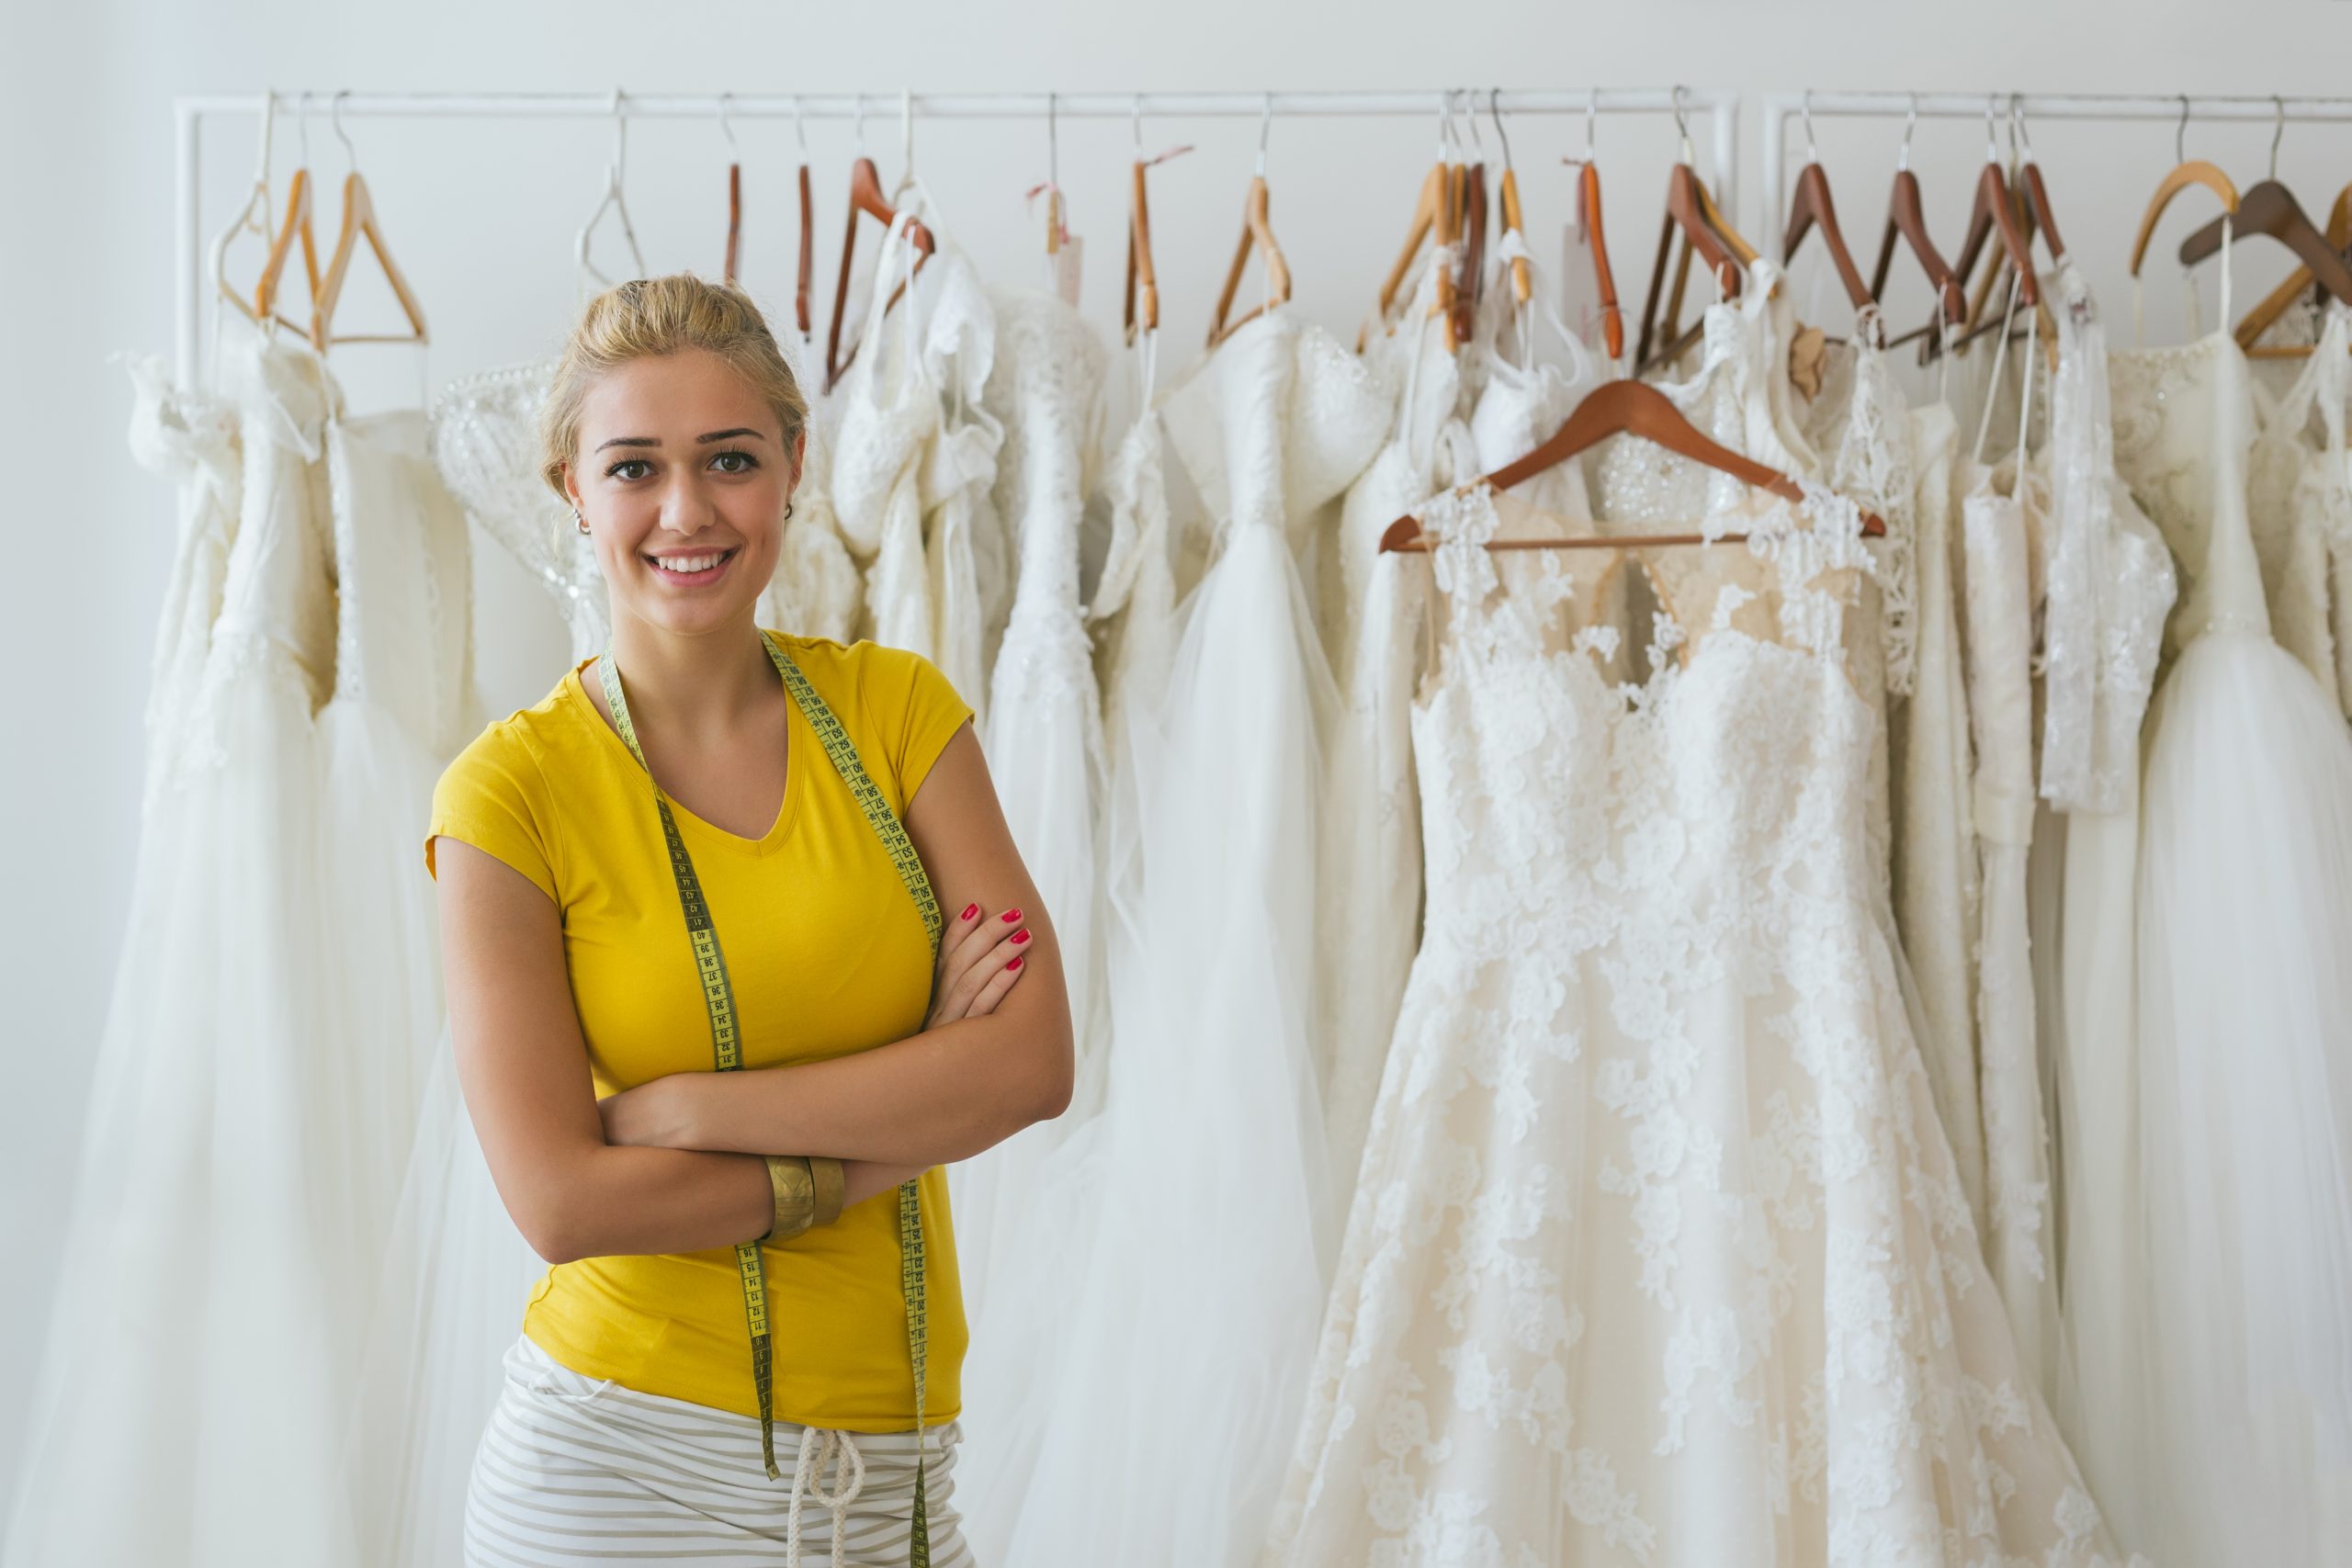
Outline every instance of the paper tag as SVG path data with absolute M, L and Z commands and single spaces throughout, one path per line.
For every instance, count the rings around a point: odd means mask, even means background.
M 1082 237 L 1065 234 L 1059 248 L 1049 260 L 1052 290 L 1067 304 L 1074 308 L 1079 305 L 1082 275 Z

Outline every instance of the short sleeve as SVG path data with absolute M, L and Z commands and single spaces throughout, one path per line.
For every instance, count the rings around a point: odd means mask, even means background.
M 907 650 L 867 644 L 860 680 L 866 712 L 891 769 L 899 782 L 901 808 L 910 803 L 946 744 L 975 713 L 946 677 L 929 659 Z
M 560 905 L 555 872 L 554 816 L 544 773 L 524 737 L 510 721 L 492 725 L 452 761 L 435 784 L 424 849 L 427 871 L 436 875 L 435 839 L 445 835 L 475 846 L 517 870 Z

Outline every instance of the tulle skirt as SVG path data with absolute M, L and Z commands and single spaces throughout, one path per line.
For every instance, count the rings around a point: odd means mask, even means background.
M 1332 1224 L 1313 1063 L 1317 764 L 1337 702 L 1285 543 L 1273 528 L 1239 526 L 1185 607 L 1175 660 L 1158 716 L 1137 711 L 1131 725 L 1143 894 L 1132 941 L 1113 938 L 1114 1036 L 1102 1111 L 1057 1149 L 1044 1189 L 1068 1206 L 1061 1233 L 1040 1242 L 1032 1267 L 1065 1282 L 1057 1295 L 1024 1288 L 1035 1380 L 1012 1409 L 994 1404 L 1005 1384 L 967 1380 L 967 1427 L 997 1462 L 967 1470 L 966 1529 L 983 1561 L 1005 1563 L 1167 1562 L 1210 1568 L 1250 1562 L 1261 1542 L 1300 1409 L 1324 1294 Z
M 2185 650 L 2158 700 L 2148 740 L 2137 901 L 2140 1187 L 2144 1195 L 2142 1372 L 2150 1553 L 2170 1562 L 2319 1562 L 2337 1561 L 2352 1533 L 2352 734 L 2306 671 L 2265 636 L 2214 631 Z
M 78 1177 L 5 1560 L 14 1568 L 77 1564 L 243 1568 L 258 1561 L 331 1565 L 353 1561 L 353 1543 L 334 1505 L 333 1465 L 370 1282 L 344 1225 L 370 1177 L 344 1130 L 367 1122 L 373 1072 L 334 1035 L 320 908 L 320 754 L 304 674 L 264 637 L 244 642 L 215 638 L 213 674 L 175 777 L 164 782 L 144 822 L 124 946 L 100 1032 Z

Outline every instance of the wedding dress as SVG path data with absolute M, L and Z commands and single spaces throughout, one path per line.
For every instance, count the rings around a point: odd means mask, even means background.
M 2341 711 L 2352 717 L 2352 491 L 2346 447 L 2346 364 L 2352 362 L 2352 309 L 2333 300 L 2318 322 L 2318 338 L 2301 372 L 2276 400 L 2263 400 L 2272 405 L 2258 415 L 2260 429 L 2250 457 L 2250 508 L 2276 640 L 2307 668 Z
M 1069 1301 L 1030 1303 L 1060 1323 L 1035 1464 L 987 1506 L 1001 1522 L 984 1526 L 977 1489 L 966 1520 L 1001 1542 L 994 1561 L 1034 1563 L 1178 1562 L 1207 1568 L 1247 1563 L 1261 1542 L 1323 1303 L 1332 1217 L 1314 1066 L 1318 750 L 1337 732 L 1336 703 L 1295 553 L 1387 434 L 1390 407 L 1356 359 L 1326 333 L 1282 308 L 1239 327 L 1162 400 L 1172 443 L 1219 520 L 1221 552 L 1181 607 L 1178 641 L 1157 713 L 1128 713 L 1140 816 L 1140 942 L 1113 948 L 1116 1013 L 1103 1109 L 1065 1151 L 1090 1197 L 1084 1224 L 1067 1244 L 1084 1269 Z
M 1020 565 L 1012 612 L 994 666 L 983 745 L 1008 826 L 1057 932 L 1078 1053 L 1090 1062 L 1104 1049 L 1102 874 L 1097 845 L 1104 772 L 1100 697 L 1079 600 L 1079 549 L 1093 420 L 1100 404 L 1105 366 L 1102 348 L 1075 309 L 1039 289 L 995 293 L 996 353 L 982 402 L 1004 432 L 995 476 L 995 510 L 1012 525 Z M 1041 1202 L 1040 1160 L 1073 1126 L 1067 1116 L 1038 1123 L 950 1169 L 962 1283 L 978 1361 L 990 1359 L 989 1325 L 1029 1314 L 1028 1289 L 997 1290 L 1002 1251 L 1021 1248 Z M 1022 1330 L 1008 1322 L 999 1342 L 1015 1344 Z
M 989 501 L 1003 429 L 981 401 L 995 347 L 996 329 L 987 293 L 968 263 L 939 231 L 925 197 L 922 214 L 933 229 L 937 250 L 925 261 L 906 231 L 915 209 L 902 206 L 877 254 L 871 298 L 897 305 L 866 312 L 854 361 L 838 389 L 840 432 L 830 471 L 833 515 L 865 575 L 866 611 L 859 635 L 929 657 L 973 707 L 984 733 L 988 719 L 989 628 L 1007 587 L 1002 532 Z
M 2151 710 L 2144 753 L 2136 912 L 2136 1166 L 2124 1183 L 2143 1206 L 2125 1235 L 2140 1244 L 2124 1328 L 2139 1349 L 2135 1441 L 2143 1487 L 2136 1532 L 2146 1548 L 2180 1562 L 2329 1562 L 2352 1530 L 2352 741 L 2340 715 L 2305 668 L 2273 641 L 2247 501 L 2254 405 L 2245 357 L 2225 329 L 2182 347 L 2113 355 L 2116 459 L 2188 572 L 2188 587 L 2166 631 L 2175 654 Z
M 2033 829 L 2040 895 L 2030 920 L 2039 999 L 2037 1031 L 2054 1086 L 2050 1101 L 2059 1189 L 2056 1245 L 2061 1318 L 2053 1410 L 2093 1489 L 2123 1540 L 2138 1542 L 2136 1317 L 2136 1051 L 2133 913 L 2140 848 L 2140 736 L 2165 625 L 2176 595 L 2174 566 L 2163 540 L 2117 473 L 2105 333 L 2082 276 L 2066 265 L 2049 282 L 2060 352 L 2051 393 L 2040 777 L 2044 807 Z
M 1651 569 L 1591 554 L 1490 557 L 1487 540 L 1563 527 L 1482 488 L 1425 506 L 1446 626 L 1412 720 L 1429 876 L 1427 931 L 1407 988 L 1270 1556 L 1276 1562 L 1762 1564 L 2030 1560 L 2049 1565 L 2117 1561 L 2037 1393 L 2021 1379 L 1910 1030 L 1870 825 L 1875 704 L 1850 667 L 1855 588 L 1868 563 L 1852 503 L 1807 484 L 1807 515 L 1725 482 L 1701 486 L 1708 531 L 1748 530 L 1753 542 L 1660 556 L 1653 674 L 1639 687 L 1611 686 L 1593 659 L 1617 629 L 1589 619 L 1611 575 Z M 1705 384 L 1678 389 L 1724 434 L 1774 440 L 1764 281 L 1749 302 L 1710 310 Z M 1689 527 L 1688 476 L 1621 457 L 1618 527 Z
M 345 1049 L 322 970 L 320 751 L 313 721 L 334 682 L 335 616 L 322 445 L 340 396 L 320 358 L 235 323 L 220 352 L 220 397 L 237 412 L 238 512 L 199 677 L 175 683 L 189 694 L 168 767 L 144 816 L 128 930 L 99 1039 L 74 1203 L 5 1553 L 9 1568 L 171 1562 L 211 1568 L 270 1560 L 338 1565 L 352 1553 L 334 1506 L 333 1462 L 371 1282 L 338 1234 L 352 1196 L 375 1180 L 344 1134 L 367 1121 L 370 1065 Z M 183 537 L 190 593 L 166 611 L 185 616 L 201 597 L 220 529 L 215 518 Z

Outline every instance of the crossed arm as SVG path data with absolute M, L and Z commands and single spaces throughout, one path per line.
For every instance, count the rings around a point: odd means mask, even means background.
M 763 1154 L 826 1155 L 844 1161 L 848 1203 L 859 1202 L 940 1164 L 967 1158 L 1067 1107 L 1072 1078 L 1072 1030 L 1055 931 L 1007 829 L 977 739 L 967 724 L 950 740 L 908 807 L 905 823 L 948 920 L 929 1028 L 907 1038 L 832 1060 L 727 1074 L 674 1074 L 597 1102 L 564 963 L 558 909 L 526 876 L 483 852 L 445 837 L 436 849 L 445 966 L 459 1077 L 484 1155 L 509 1213 L 537 1253 L 552 1262 L 620 1254 L 687 1252 L 730 1246 L 765 1234 L 773 1208 Z M 999 914 L 1013 908 L 1029 933 L 1017 984 L 1002 971 Z

